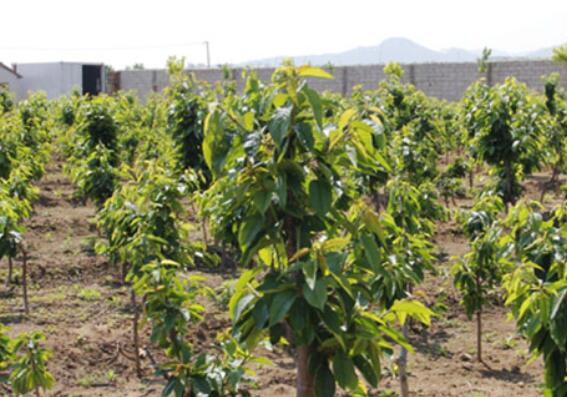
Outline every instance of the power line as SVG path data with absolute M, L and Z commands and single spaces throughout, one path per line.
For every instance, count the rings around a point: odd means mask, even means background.
M 154 45 L 114 47 L 90 47 L 92 48 L 84 47 L 71 48 L 57 47 L 28 47 L 22 46 L 0 47 L 0 50 L 5 51 L 77 51 L 117 51 L 140 50 L 156 49 L 179 48 L 201 45 L 206 45 L 208 48 L 208 42 L 198 41 L 200 42 L 190 42 L 175 44 L 171 44 L 173 43 L 158 45 Z

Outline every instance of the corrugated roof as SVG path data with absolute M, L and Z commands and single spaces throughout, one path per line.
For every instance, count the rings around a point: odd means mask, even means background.
M 0 68 L 2 68 L 13 74 L 18 78 L 22 78 L 22 76 L 13 69 L 5 65 L 4 63 L 0 62 Z

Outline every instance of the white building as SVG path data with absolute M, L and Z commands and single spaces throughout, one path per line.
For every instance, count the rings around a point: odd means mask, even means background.
M 9 89 L 15 93 L 17 99 L 25 99 L 29 92 L 42 91 L 46 92 L 48 98 L 56 98 L 61 96 L 68 95 L 75 89 L 84 94 L 96 95 L 106 90 L 105 84 L 106 80 L 105 69 L 103 64 L 61 62 L 53 62 L 49 63 L 31 63 L 15 64 L 13 69 L 7 68 L 6 74 L 10 71 L 12 75 L 19 78 L 10 80 Z M 0 74 L 0 84 L 2 81 L 2 74 Z
M 14 92 L 19 97 L 19 89 L 22 78 L 20 74 L 13 69 L 0 62 L 0 87 L 6 88 L 10 91 Z

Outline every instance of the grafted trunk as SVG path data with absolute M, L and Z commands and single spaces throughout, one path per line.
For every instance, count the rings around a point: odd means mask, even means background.
M 482 306 L 479 307 L 476 313 L 477 331 L 476 329 L 477 337 L 477 362 L 483 362 L 482 359 Z M 480 296 L 480 300 L 482 303 L 482 287 L 481 283 L 482 283 L 481 279 L 478 275 L 476 279 L 477 288 L 479 292 Z
M 398 361 L 399 374 L 400 384 L 400 397 L 409 397 L 409 387 L 407 371 L 407 365 L 408 351 L 402 346 L 400 353 Z M 409 319 L 407 319 L 403 326 L 403 334 L 405 339 L 407 340 L 409 332 Z
M 136 373 L 139 378 L 142 378 L 142 373 L 140 360 L 139 347 L 139 335 L 138 331 L 139 313 L 135 293 L 132 287 L 131 292 L 131 301 L 133 313 L 133 338 L 135 354 L 134 355 L 136 369 Z
M 126 262 L 122 262 L 121 267 L 121 284 L 125 285 L 128 272 L 128 265 Z
M 479 309 L 476 314 L 477 328 L 477 360 L 482 363 L 482 311 L 483 310 Z
M 310 347 L 306 345 L 296 347 L 296 365 L 297 369 L 296 386 L 296 397 L 314 397 L 315 395 L 314 383 L 315 384 L 314 378 L 309 369 L 309 359 L 312 352 Z
M 27 315 L 29 312 L 29 303 L 28 299 L 27 282 L 27 254 L 26 250 L 22 248 L 21 250 L 22 252 L 23 257 L 22 268 L 22 282 L 23 290 L 24 310 Z
M 8 285 L 12 283 L 13 275 L 13 262 L 12 257 L 9 256 L 8 259 L 8 273 L 6 281 L 6 285 Z

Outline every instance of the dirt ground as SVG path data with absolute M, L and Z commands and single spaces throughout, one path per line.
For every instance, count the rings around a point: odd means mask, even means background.
M 33 216 L 27 223 L 26 238 L 31 264 L 30 314 L 26 316 L 22 310 L 21 288 L 17 285 L 10 290 L 0 284 L 0 322 L 11 327 L 13 334 L 40 329 L 47 337 L 46 345 L 54 352 L 49 366 L 56 380 L 56 387 L 48 396 L 117 396 L 122 397 L 161 396 L 163 380 L 155 377 L 148 356 L 143 359 L 144 378 L 140 380 L 136 377 L 131 358 L 133 351 L 131 340 L 131 311 L 127 289 L 117 283 L 119 270 L 110 266 L 104 258 L 95 256 L 91 247 L 97 232 L 92 222 L 94 207 L 73 200 L 73 187 L 62 171 L 62 162 L 54 162 L 38 185 L 41 195 Z M 486 365 L 475 363 L 475 323 L 466 319 L 451 281 L 449 270 L 454 257 L 466 252 L 466 242 L 454 223 L 441 224 L 436 239 L 442 254 L 435 275 L 431 275 L 415 292 L 415 296 L 440 313 L 429 329 L 417 328 L 412 330 L 411 340 L 416 350 L 409 358 L 410 385 L 413 396 L 481 396 L 500 397 L 511 396 L 526 397 L 542 395 L 543 368 L 540 359 L 530 363 L 526 343 L 516 335 L 513 321 L 507 318 L 508 310 L 496 302 L 484 314 L 484 354 Z M 258 368 L 257 388 L 252 391 L 253 396 L 294 396 L 294 362 L 284 350 L 265 354 L 274 361 L 274 366 Z M 205 347 L 228 322 L 219 306 L 210 302 L 205 321 L 197 326 L 193 333 L 197 345 Z M 378 396 L 396 396 L 399 387 L 393 375 L 394 363 L 386 364 Z M 223 282 L 223 275 L 206 274 L 208 284 L 214 288 Z M 531 195 L 538 196 L 535 188 L 542 176 L 537 176 L 527 183 Z M 0 266 L 0 279 L 5 280 L 6 264 L 4 260 Z M 148 326 L 143 331 L 143 345 L 148 345 Z M 151 349 L 154 355 L 159 356 L 157 349 Z M 16 267 L 19 271 L 20 260 L 16 260 Z

